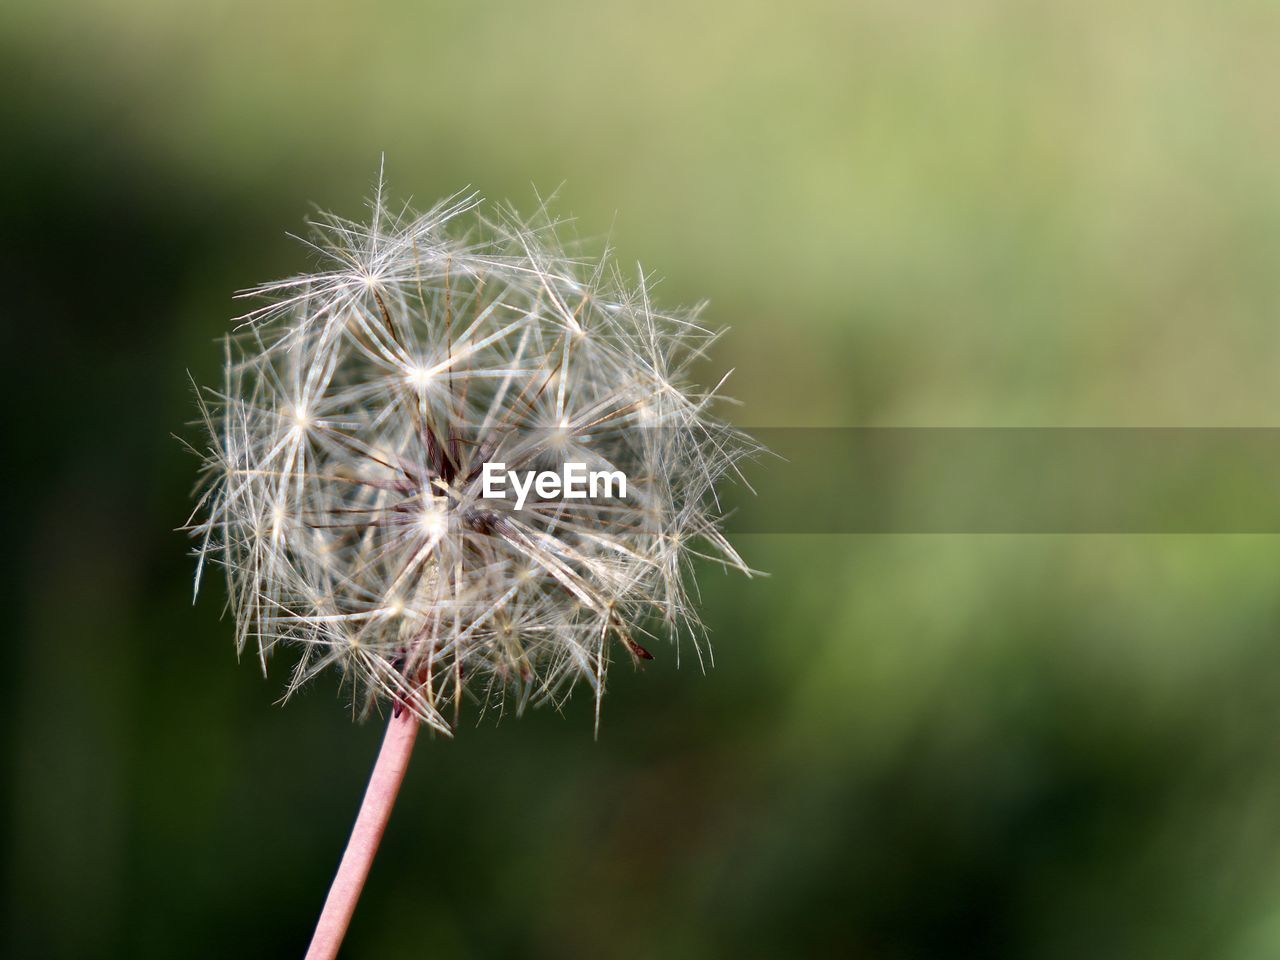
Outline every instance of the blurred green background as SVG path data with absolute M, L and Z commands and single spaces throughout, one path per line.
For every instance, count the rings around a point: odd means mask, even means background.
M 381 732 L 352 722 L 333 682 L 279 710 L 282 679 L 236 663 L 216 595 L 190 606 L 191 564 L 181 535 L 195 464 L 172 438 L 193 415 L 185 372 L 212 381 L 235 289 L 305 268 L 305 252 L 288 238 L 314 202 L 355 214 L 385 150 L 392 192 L 428 202 L 468 184 L 520 204 L 564 181 L 557 210 L 663 276 L 660 301 L 712 300 L 711 319 L 734 327 L 713 358 L 729 369 L 742 425 L 1279 425 L 1280 295 L 1280 6 L 1263 0 L 765 4 L 158 3 L 15 0 L 0 7 L 6 367 L 10 540 L 4 704 L 4 946 L 22 958 L 299 956 L 333 873 Z M 705 676 L 664 649 L 646 671 L 614 670 L 599 743 L 592 740 L 589 703 L 422 743 L 347 943 L 349 957 L 761 957 L 1272 958 L 1280 953 L 1280 543 L 1266 536 L 751 536 L 738 545 L 767 581 L 703 576 L 718 665 Z

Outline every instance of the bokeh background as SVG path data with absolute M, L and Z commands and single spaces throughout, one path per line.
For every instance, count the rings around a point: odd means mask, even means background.
M 9 538 L 4 671 L 3 942 L 13 957 L 298 957 L 334 869 L 380 736 L 378 724 L 353 724 L 336 684 L 319 684 L 285 710 L 274 706 L 284 679 L 236 662 L 216 593 L 192 607 L 183 523 L 195 464 L 170 434 L 191 435 L 188 378 L 214 379 L 234 290 L 306 267 L 306 253 L 288 238 L 314 203 L 357 214 L 385 151 L 392 192 L 428 202 L 468 184 L 522 204 L 563 182 L 556 210 L 664 277 L 659 300 L 712 299 L 711 319 L 734 327 L 713 358 L 732 377 L 742 425 L 1277 426 L 1280 356 L 1280 7 L 1262 0 L 709 3 L 112 2 L 15 0 L 0 6 L 0 129 L 3 139 L 5 438 Z M 347 943 L 349 957 L 957 957 L 1265 960 L 1280 952 L 1280 543 L 1266 536 L 774 536 L 743 536 L 740 548 L 770 579 L 703 578 L 718 665 L 705 676 L 665 651 L 643 672 L 615 669 L 598 743 L 587 702 L 422 743 Z

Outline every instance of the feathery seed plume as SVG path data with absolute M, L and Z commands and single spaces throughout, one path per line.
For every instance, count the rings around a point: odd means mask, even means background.
M 711 412 L 719 387 L 702 391 L 689 383 L 690 366 L 718 335 L 700 322 L 698 309 L 662 312 L 651 304 L 646 277 L 627 283 L 608 256 L 589 260 L 570 255 L 544 205 L 532 221 L 505 209 L 485 213 L 475 195 L 455 196 L 423 213 L 389 207 L 379 180 L 368 224 L 322 214 L 307 241 L 321 262 L 317 271 L 254 289 L 271 303 L 246 315 L 226 343 L 225 380 L 220 389 L 199 391 L 208 442 L 201 494 L 190 528 L 198 540 L 196 588 L 211 563 L 224 567 L 239 649 L 254 648 L 263 667 L 279 646 L 299 651 L 285 698 L 330 666 L 340 670 L 361 713 L 385 701 L 447 734 L 464 693 L 500 709 L 562 699 L 577 682 L 592 687 L 598 708 L 612 651 L 646 659 L 653 634 L 689 638 L 702 657 L 704 636 L 691 597 L 691 562 L 701 556 L 750 573 L 721 533 L 716 485 L 758 448 Z M 488 476 L 564 470 L 570 464 L 625 479 L 625 493 L 593 489 L 581 498 L 529 485 L 526 502 L 485 495 Z

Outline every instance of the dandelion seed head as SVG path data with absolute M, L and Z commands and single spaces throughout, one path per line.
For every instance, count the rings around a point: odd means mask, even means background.
M 321 262 L 313 272 L 253 289 L 268 304 L 244 316 L 228 339 L 223 384 L 199 393 L 207 441 L 198 506 L 189 529 L 197 540 L 198 572 L 213 563 L 224 568 L 238 647 L 255 646 L 263 669 L 278 649 L 297 651 L 285 698 L 325 671 L 338 671 L 361 712 L 394 703 L 443 733 L 450 730 L 463 695 L 500 711 L 564 698 L 581 683 L 601 698 L 609 663 L 619 650 L 638 660 L 652 656 L 639 639 L 663 632 L 674 642 L 707 642 L 689 591 L 695 557 L 750 572 L 721 533 L 715 488 L 759 448 L 713 413 L 718 391 L 695 387 L 688 371 L 718 333 L 702 324 L 698 310 L 659 311 L 650 302 L 648 277 L 628 281 L 610 259 L 579 256 L 562 238 L 563 227 L 543 211 L 530 220 L 459 194 L 421 213 L 389 206 L 380 182 L 366 223 L 323 214 L 306 242 Z M 537 490 L 523 510 L 483 495 L 485 464 L 530 471 L 561 466 L 570 460 L 626 474 L 626 495 L 550 499 Z

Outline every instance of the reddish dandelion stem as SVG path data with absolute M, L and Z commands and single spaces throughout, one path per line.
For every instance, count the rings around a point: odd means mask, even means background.
M 420 723 L 410 711 L 401 709 L 393 712 L 349 841 L 330 889 L 306 956 L 306 960 L 333 960 L 337 955 L 386 827 L 407 768 Z

